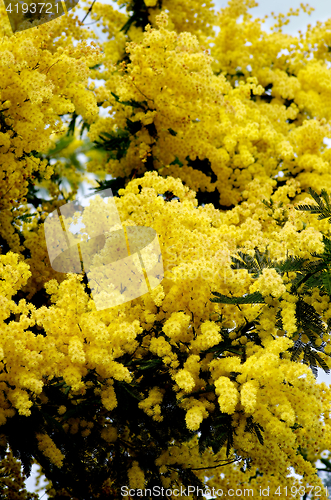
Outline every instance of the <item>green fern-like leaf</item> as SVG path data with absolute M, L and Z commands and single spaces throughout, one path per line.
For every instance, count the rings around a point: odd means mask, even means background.
M 214 453 L 218 453 L 225 443 L 227 443 L 226 455 L 228 457 L 233 446 L 233 436 L 234 430 L 232 426 L 232 418 L 228 415 L 220 415 L 217 420 L 214 426 L 215 429 L 214 434 L 214 440 L 211 444 Z
M 253 421 L 253 417 L 251 416 L 247 418 L 246 423 L 245 430 L 246 432 L 250 432 L 251 434 L 255 434 L 259 441 L 262 446 L 264 443 L 264 441 L 262 433 L 264 429 L 260 424 Z
M 324 252 L 326 254 L 331 254 L 331 240 L 324 235 L 323 236 Z
M 129 132 L 124 130 L 118 130 L 117 132 L 113 132 L 109 133 L 105 132 L 99 136 L 100 141 L 95 141 L 95 149 L 102 149 L 106 151 L 112 152 L 115 159 L 119 160 L 125 156 L 130 144 Z
M 319 214 L 318 219 L 320 220 L 325 218 L 329 218 L 329 222 L 331 223 L 331 205 L 330 198 L 327 192 L 323 188 L 320 196 L 311 188 L 309 188 L 309 192 L 317 204 L 318 205 L 299 205 L 294 209 L 304 211 L 308 211 L 313 214 Z
M 121 101 L 117 95 L 112 92 L 111 93 L 117 102 L 123 105 L 128 106 L 135 108 L 139 108 L 145 110 L 143 111 L 147 111 L 148 107 L 148 105 L 147 101 L 136 101 L 132 100 L 126 101 Z
M 331 276 L 330 272 L 324 272 L 320 274 L 321 281 L 322 279 L 323 286 L 326 292 L 331 296 Z
M 303 331 L 308 337 L 314 334 L 313 339 L 316 335 L 321 338 L 325 332 L 325 328 L 321 318 L 313 306 L 305 302 L 301 299 L 299 299 L 296 304 L 296 313 L 298 330 Z
M 225 295 L 221 294 L 217 292 L 211 292 L 217 297 L 209 300 L 212 302 L 230 304 L 236 305 L 237 304 L 247 304 L 264 303 L 264 299 L 261 293 L 259 292 L 255 292 L 242 297 L 228 297 Z
M 232 262 L 231 267 L 233 269 L 245 269 L 250 273 L 258 274 L 259 272 L 259 268 L 254 258 L 247 254 L 241 253 L 243 252 L 238 252 L 238 257 L 231 257 Z
M 304 348 L 304 344 L 299 340 L 295 342 L 293 347 L 290 348 L 289 351 L 291 354 L 291 361 L 298 361 L 299 358 Z
M 259 252 L 258 248 L 256 246 L 254 256 L 249 255 L 242 252 L 238 252 L 237 256 L 231 257 L 232 262 L 231 269 L 245 269 L 251 274 L 257 278 L 264 268 L 272 268 L 276 266 L 275 262 L 271 261 L 267 251 L 263 253 Z
M 297 257 L 290 257 L 284 261 L 277 262 L 275 266 L 276 269 L 281 273 L 290 272 L 294 272 L 302 270 L 306 262 L 307 262 L 306 259 Z

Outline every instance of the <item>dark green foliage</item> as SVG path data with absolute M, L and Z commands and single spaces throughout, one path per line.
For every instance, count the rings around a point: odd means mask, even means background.
M 251 294 L 248 294 L 242 297 L 228 297 L 217 292 L 211 292 L 217 297 L 215 298 L 210 299 L 211 302 L 223 303 L 228 304 L 245 304 L 264 303 L 264 301 L 263 297 L 260 292 L 255 292 Z
M 232 416 L 225 414 L 221 414 L 215 418 L 211 415 L 202 421 L 200 426 L 199 449 L 200 455 L 209 447 L 211 447 L 214 453 L 218 453 L 225 444 L 227 445 L 227 457 L 229 457 L 230 451 L 233 445 L 233 436 L 234 430 L 232 426 Z
M 130 134 L 135 135 L 142 127 L 142 122 L 140 121 L 132 121 L 129 119 L 127 119 L 127 125 L 126 127 Z
M 72 114 L 72 118 L 69 124 L 67 132 L 67 136 L 74 135 L 75 128 L 76 124 L 76 120 L 78 116 L 75 111 Z
M 297 205 L 296 210 L 308 211 L 313 214 L 318 214 L 318 219 L 320 220 L 325 218 L 329 218 L 329 222 L 331 223 L 331 206 L 330 197 L 324 189 L 321 190 L 321 195 L 319 195 L 311 188 L 309 188 L 309 192 L 317 204 L 318 205 Z
M 322 338 L 324 333 L 326 333 L 326 330 L 323 324 L 322 320 L 320 316 L 314 308 L 314 307 L 303 300 L 300 296 L 296 304 L 296 312 L 298 331 L 303 332 L 310 338 L 313 344 L 315 338 Z
M 127 33 L 132 25 L 143 28 L 149 23 L 149 18 L 148 16 L 150 8 L 146 7 L 144 0 L 135 0 L 130 2 L 131 14 L 128 20 L 125 24 L 120 31 Z M 155 8 L 162 9 L 162 0 L 158 0 L 157 4 L 156 4 Z M 129 2 L 123 2 L 124 6 Z
M 304 364 L 309 365 L 315 377 L 317 377 L 318 373 L 317 368 L 320 367 L 326 372 L 324 373 L 330 373 L 330 370 L 325 362 L 319 355 L 315 350 L 318 347 L 314 346 L 314 351 L 309 343 L 306 344 L 300 341 L 296 341 L 293 347 L 288 350 L 292 353 L 291 360 L 296 361 L 302 352 L 304 353 L 303 362 Z M 323 349 L 318 349 L 321 351 Z
M 248 431 L 255 434 L 259 441 L 262 446 L 264 443 L 264 441 L 262 433 L 264 431 L 263 427 L 259 424 L 253 421 L 253 417 L 251 416 L 247 418 L 246 422 L 245 431 Z
M 134 108 L 139 108 L 145 111 L 149 110 L 148 109 L 148 105 L 147 101 L 136 101 L 132 100 L 126 101 L 120 101 L 119 97 L 115 94 L 116 93 L 111 92 L 112 96 L 114 97 L 116 101 L 123 105 L 128 106 L 130 106 Z
M 206 159 L 201 159 L 197 157 L 194 161 L 188 157 L 187 156 L 186 160 L 189 166 L 190 166 L 195 169 L 200 171 L 209 177 L 210 177 L 211 181 L 212 182 L 216 182 L 217 178 L 216 174 L 212 171 L 211 166 L 209 159 L 205 158 Z
M 95 142 L 95 148 L 110 152 L 111 154 L 111 158 L 119 160 L 125 156 L 129 147 L 130 143 L 130 137 L 128 131 L 119 129 L 118 131 L 109 133 L 105 132 L 100 136 L 100 140 Z
M 175 160 L 170 163 L 170 165 L 177 165 L 181 168 L 183 165 L 183 164 L 178 158 L 177 156 L 175 159 Z
M 304 265 L 312 264 L 305 259 L 291 256 L 284 261 L 273 261 L 270 259 L 268 251 L 261 253 L 256 246 L 253 257 L 240 251 L 237 253 L 238 257 L 230 257 L 233 263 L 231 266 L 232 269 L 246 269 L 248 273 L 252 275 L 253 278 L 258 278 L 259 276 L 265 268 L 271 268 L 276 269 L 278 273 L 282 275 L 286 272 L 298 271 L 302 270 Z
M 282 261 L 272 261 L 267 251 L 261 253 L 256 247 L 253 256 L 240 252 L 231 257 L 232 262 L 231 269 L 244 269 L 256 280 L 265 268 L 273 268 L 282 277 L 290 272 L 295 274 L 291 281 L 291 294 L 297 298 L 296 305 L 297 330 L 291 337 L 298 338 L 289 350 L 291 354 L 291 359 L 309 365 L 316 377 L 317 375 L 317 367 L 321 367 L 327 374 L 331 371 L 319 353 L 324 353 L 325 342 L 323 342 L 323 336 L 331 331 L 331 320 L 326 324 L 317 310 L 304 299 L 312 295 L 313 290 L 319 289 L 321 293 L 331 296 L 331 276 L 330 272 L 331 258 L 331 241 L 327 236 L 323 235 L 324 250 L 322 254 L 311 253 L 311 258 L 288 257 Z M 326 191 L 322 190 L 320 196 L 310 188 L 310 193 L 318 205 L 300 205 L 295 209 L 308 211 L 319 215 L 319 219 L 328 218 L 331 223 L 331 201 Z M 211 293 L 217 297 L 209 299 L 213 302 L 236 305 L 240 308 L 239 304 L 263 303 L 265 301 L 259 291 L 239 297 L 226 296 L 216 292 Z M 246 321 L 243 325 L 237 327 L 236 331 L 242 335 L 246 331 L 250 333 L 251 338 L 259 318 L 251 322 Z M 280 308 L 276 312 L 276 327 L 283 330 L 283 325 Z M 302 338 L 304 334 L 309 338 L 308 342 L 303 342 Z M 266 206 L 272 209 L 272 203 L 265 202 Z M 257 337 L 252 336 L 255 342 Z M 282 296 L 277 300 L 282 301 Z
M 110 188 L 111 189 L 114 196 L 118 196 L 118 192 L 119 190 L 124 188 L 125 186 L 125 178 L 119 177 L 115 178 L 117 179 L 113 179 L 102 181 L 99 180 L 97 181 L 99 185 L 98 187 L 93 189 L 95 193 L 96 192 L 102 191 Z

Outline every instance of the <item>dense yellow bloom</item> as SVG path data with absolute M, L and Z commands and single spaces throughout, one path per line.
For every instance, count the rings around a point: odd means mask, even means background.
M 246 414 L 250 413 L 254 413 L 255 408 L 256 410 L 258 391 L 258 384 L 256 380 L 251 380 L 244 383 L 241 388 L 240 395 L 240 400 L 244 408 Z
M 198 430 L 202 421 L 204 417 L 208 416 L 208 413 L 205 408 L 202 402 L 197 401 L 197 402 L 193 403 L 195 404 L 189 408 L 186 414 L 185 419 L 188 429 L 193 431 Z
M 281 297 L 286 291 L 286 288 L 281 278 L 275 269 L 263 269 L 262 273 L 256 282 L 255 287 L 256 289 L 260 290 L 263 296 L 270 295 L 277 298 Z
M 90 14 L 108 36 L 100 48 L 88 39 L 88 32 L 72 13 L 24 32 L 11 33 L 4 6 L 0 6 L 2 27 L 0 70 L 0 427 L 24 418 L 40 422 L 33 432 L 37 447 L 49 461 L 67 475 L 65 455 L 56 445 L 59 432 L 73 443 L 82 443 L 87 476 L 100 455 L 109 476 L 99 488 L 103 495 L 115 496 L 117 457 L 127 461 L 124 473 L 130 488 L 144 488 L 155 465 L 164 487 L 184 484 L 178 467 L 190 468 L 205 485 L 226 491 L 235 485 L 245 488 L 290 487 L 301 482 L 288 474 L 290 466 L 311 485 L 320 486 L 313 464 L 331 446 L 330 387 L 317 383 L 308 365 L 290 358 L 297 339 L 307 343 L 314 333 L 303 334 L 297 313 L 298 297 L 290 291 L 296 272 L 281 274 L 274 268 L 257 269 L 255 276 L 230 260 L 240 251 L 253 260 L 256 247 L 277 263 L 288 256 L 309 258 L 324 251 L 323 234 L 331 234 L 328 221 L 294 209 L 298 203 L 311 203 L 307 187 L 331 192 L 331 150 L 323 140 L 331 137 L 330 22 L 307 28 L 307 33 L 292 37 L 281 33 L 286 18 L 275 16 L 275 29 L 269 34 L 249 13 L 254 0 L 232 0 L 216 15 L 209 0 L 145 0 L 135 20 L 107 4 L 95 3 Z M 47 214 L 73 199 L 86 172 L 77 165 L 75 152 L 92 146 L 64 123 L 68 114 L 81 117 L 90 141 L 98 141 L 106 132 L 105 150 L 89 150 L 87 169 L 104 180 L 109 173 L 122 186 L 114 200 L 122 223 L 115 226 L 111 209 L 99 213 L 100 197 L 96 197 L 84 214 L 85 229 L 91 238 L 104 233 L 107 239 L 102 251 L 94 240 L 94 266 L 118 255 L 112 243 L 120 226 L 147 226 L 157 231 L 165 273 L 161 284 L 129 302 L 98 311 L 81 274 L 55 272 L 49 264 L 43 226 Z M 216 435 L 231 425 L 234 430 L 230 453 L 252 461 L 252 470 L 230 461 L 224 444 L 217 450 L 217 439 L 200 453 L 198 434 L 215 425 Z M 330 296 L 318 289 L 303 294 L 305 306 L 313 306 L 325 324 L 331 318 Z M 234 298 L 259 291 L 266 302 L 254 304 L 215 303 L 210 300 L 214 291 Z M 326 365 L 331 367 L 329 334 L 314 340 Z M 30 202 L 34 185 L 50 194 L 35 207 Z M 185 433 L 193 438 L 181 443 L 176 430 Z M 125 2 L 129 13 L 139 2 Z M 23 214 L 36 208 L 30 222 Z M 60 185 L 67 178 L 71 191 Z M 72 494 L 53 490 L 55 496 Z M 68 222 L 77 222 L 77 213 Z M 59 140 L 64 145 L 59 156 Z
M 140 468 L 137 461 L 134 461 L 131 468 L 129 469 L 128 474 L 129 484 L 131 488 L 143 488 L 144 486 L 144 482 L 145 480 L 143 471 Z
M 109 425 L 102 430 L 101 435 L 101 436 L 105 441 L 110 442 L 115 442 L 117 438 L 117 429 Z
M 200 334 L 198 334 L 196 339 L 191 342 L 191 348 L 197 352 L 200 352 L 201 350 L 205 350 L 218 344 L 222 339 L 220 332 L 219 334 L 220 327 L 215 324 L 214 322 L 210 321 L 206 321 L 201 325 L 200 330 Z
M 37 434 L 37 438 L 39 443 L 38 446 L 43 452 L 51 461 L 52 463 L 58 467 L 61 467 L 63 462 L 64 456 L 57 448 L 51 438 L 45 434 Z
M 153 388 L 149 390 L 148 397 L 142 401 L 138 403 L 139 408 L 143 409 L 147 414 L 147 415 L 152 416 L 153 420 L 162 421 L 163 417 L 161 414 L 161 409 L 160 404 L 163 399 L 164 392 L 157 387 L 153 387 Z
M 170 339 L 175 342 L 182 341 L 189 341 L 192 337 L 192 333 L 188 329 L 190 322 L 190 317 L 182 312 L 178 312 L 172 314 L 170 318 L 166 321 L 163 327 L 163 330 Z
M 235 384 L 230 380 L 226 377 L 222 376 L 215 381 L 215 392 L 218 397 L 218 401 L 222 412 L 231 414 L 234 413 L 237 404 L 239 399 L 238 391 Z

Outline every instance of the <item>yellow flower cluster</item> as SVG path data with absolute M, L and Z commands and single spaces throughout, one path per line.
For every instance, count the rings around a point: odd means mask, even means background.
M 64 31 L 68 35 L 77 37 L 77 21 L 67 19 L 63 16 L 53 21 L 35 28 L 9 35 L 10 30 L 5 5 L 1 3 L 0 10 L 1 21 L 5 34 L 1 38 L 1 54 L 0 71 L 1 81 L 0 132 L 0 234 L 8 243 L 10 248 L 17 252 L 22 250 L 18 236 L 11 224 L 17 215 L 20 215 L 21 203 L 25 204 L 29 181 L 33 183 L 36 176 L 49 180 L 53 172 L 53 167 L 34 155 L 34 151 L 46 153 L 51 146 L 51 137 L 53 133 L 61 132 L 62 127 L 58 116 L 78 110 L 87 122 L 91 122 L 99 112 L 94 94 L 87 89 L 89 66 L 95 65 L 100 60 L 100 50 L 93 42 L 89 47 L 85 41 L 88 36 L 87 30 L 80 30 L 81 41 L 74 47 L 73 38 L 63 46 L 57 39 Z
M 218 401 L 221 411 L 225 413 L 233 414 L 236 408 L 236 406 L 239 401 L 239 396 L 238 391 L 234 382 L 227 377 L 221 376 L 215 382 L 215 392 L 218 397 Z
M 188 430 L 195 431 L 199 429 L 200 425 L 204 418 L 208 417 L 208 412 L 205 407 L 202 401 L 194 401 L 193 403 L 191 399 L 191 404 L 189 408 L 186 413 L 185 420 Z
M 6 24 L 1 46 L 0 173 L 0 425 L 17 415 L 30 418 L 32 405 L 48 405 L 47 390 L 55 379 L 63 379 L 60 404 L 56 408 L 56 419 L 70 438 L 86 438 L 99 431 L 102 449 L 107 451 L 116 441 L 129 450 L 128 486 L 143 489 L 146 476 L 132 446 L 133 434 L 125 422 L 117 428 L 112 419 L 122 402 L 121 390 L 126 391 L 155 427 L 167 421 L 165 402 L 170 393 L 179 407 L 188 431 L 198 432 L 204 420 L 223 413 L 235 429 L 232 451 L 252 459 L 254 470 L 244 472 L 237 465 L 227 464 L 220 474 L 201 469 L 226 460 L 225 446 L 215 453 L 210 446 L 200 456 L 197 437 L 186 443 L 171 442 L 155 461 L 167 486 L 182 480 L 172 465 L 191 466 L 206 485 L 226 490 L 238 483 L 244 487 L 292 486 L 297 480 L 287 474 L 291 466 L 312 485 L 320 485 L 312 466 L 324 449 L 331 449 L 330 387 L 317 383 L 308 367 L 289 358 L 293 334 L 297 333 L 296 297 L 290 294 L 290 274 L 282 278 L 275 269 L 264 269 L 256 280 L 246 270 L 232 268 L 230 256 L 241 250 L 253 258 L 255 246 L 277 261 L 289 255 L 307 258 L 324 250 L 322 232 L 329 232 L 328 221 L 295 210 L 296 203 L 309 202 L 307 187 L 331 189 L 330 150 L 323 142 L 330 134 L 330 40 L 329 24 L 309 28 L 306 34 L 291 38 L 277 29 L 284 23 L 281 17 L 272 33 L 263 32 L 261 21 L 253 20 L 247 10 L 256 3 L 251 0 L 232 0 L 216 17 L 208 0 L 163 0 L 161 11 L 158 2 L 145 0 L 149 24 L 145 30 L 132 24 L 127 34 L 119 30 L 129 18 L 109 5 L 96 4 L 92 16 L 100 22 L 108 35 L 101 54 L 95 45 L 75 41 L 89 36 L 70 15 L 10 37 Z M 155 289 L 131 301 L 98 312 L 80 276 L 73 274 L 61 275 L 50 270 L 42 225 L 47 214 L 64 203 L 50 177 L 69 170 L 57 157 L 53 166 L 33 154 L 43 153 L 66 132 L 60 117 L 75 110 L 89 126 L 89 139 L 95 141 L 104 132 L 119 134 L 125 129 L 129 139 L 124 155 L 90 153 L 89 170 L 131 180 L 114 201 L 123 225 L 152 227 L 158 234 L 166 277 Z M 16 218 L 22 215 L 29 182 L 35 173 L 54 198 L 39 207 L 32 222 L 21 225 Z M 111 207 L 100 214 L 98 197 L 84 213 L 84 226 L 91 237 L 105 230 L 107 239 L 115 238 Z M 258 290 L 265 299 L 265 304 L 218 304 L 210 301 L 212 291 L 239 297 Z M 40 450 L 59 468 L 65 457 L 44 431 L 37 434 Z M 316 290 L 305 297 L 325 322 L 331 318 L 330 299 Z M 69 408 L 88 402 L 91 389 L 101 413 L 89 419 L 79 414 L 66 419 Z M 218 206 L 198 203 L 197 191 L 211 194 L 217 189 Z M 93 256 L 96 266 L 104 256 L 116 257 L 107 241 L 103 250 Z M 239 331 L 237 326 L 259 318 L 254 334 Z M 252 422 L 263 429 L 264 445 L 248 429 Z M 77 138 L 62 153 L 70 157 L 81 144 Z M 75 190 L 81 176 L 73 168 L 69 177 Z M 106 118 L 98 115 L 99 104 L 112 111 Z M 194 166 L 207 159 L 209 163 L 204 172 Z M 105 80 L 95 89 L 87 79 Z M 326 353 L 331 351 L 329 335 L 325 335 Z M 228 342 L 226 349 L 215 349 L 221 342 Z M 148 386 L 149 366 L 155 371 Z M 320 356 L 331 367 L 330 360 L 323 352 Z M 304 448 L 307 461 L 296 452 Z M 277 327 L 280 312 L 284 330 Z M 102 61 L 104 67 L 88 70 Z M 157 377 L 167 382 L 156 386 Z M 211 25 L 219 27 L 216 36 Z
M 143 472 L 139 466 L 139 465 L 137 461 L 133 461 L 132 467 L 128 470 L 128 474 L 129 484 L 130 488 L 140 488 L 140 489 L 144 487 L 145 477 Z
M 153 419 L 160 422 L 163 420 L 163 416 L 161 414 L 161 408 L 160 404 L 163 400 L 164 390 L 160 390 L 158 387 L 154 387 L 149 390 L 148 397 L 143 400 L 139 402 L 138 406 L 145 411 L 147 415 L 152 416 Z
M 259 386 L 257 380 L 249 380 L 242 385 L 240 393 L 240 401 L 244 408 L 245 413 L 249 415 L 249 414 L 253 414 L 256 408 L 258 390 Z
M 275 269 L 263 269 L 263 270 L 260 276 L 256 281 L 254 288 L 259 290 L 264 297 L 270 295 L 273 297 L 278 298 L 282 296 L 286 292 L 286 288 L 281 277 Z M 253 288 L 250 290 L 253 291 Z
M 190 346 L 193 352 L 199 353 L 200 352 L 208 349 L 220 343 L 223 338 L 219 332 L 220 326 L 216 325 L 215 322 L 210 321 L 206 321 L 201 324 L 200 331 L 197 335 L 195 339 L 191 342 Z
M 63 462 L 64 456 L 58 449 L 55 445 L 51 438 L 48 435 L 44 434 L 37 434 L 36 436 L 38 440 L 38 446 L 41 451 L 50 459 L 52 463 L 58 467 L 61 467 Z
M 117 432 L 116 428 L 110 425 L 108 425 L 102 429 L 101 433 L 101 437 L 106 441 L 110 443 L 113 442 L 115 442 L 117 438 Z
M 7 451 L 2 458 L 0 462 L 1 480 L 1 484 L 2 494 L 7 496 L 5 497 L 10 497 L 14 498 L 18 500 L 37 500 L 38 496 L 37 493 L 29 493 L 26 489 L 26 479 L 25 474 L 22 474 L 21 467 L 21 463 L 18 459 L 13 456 L 12 452 Z M 1 439 L 1 445 L 3 445 L 3 439 Z
M 161 298 L 157 305 L 149 294 L 117 307 L 97 312 L 83 288 L 80 277 L 70 274 L 60 283 L 53 279 L 47 283 L 46 288 L 53 304 L 36 310 L 23 301 L 17 306 L 11 302 L 8 314 L 13 310 L 20 315 L 20 323 L 12 322 L 11 330 L 22 345 L 22 350 L 18 350 L 19 345 L 15 339 L 15 360 L 10 361 L 10 341 L 7 325 L 2 322 L 1 331 L 7 340 L 3 347 L 4 357 L 12 368 L 3 378 L 17 387 L 13 394 L 3 385 L 3 418 L 10 417 L 10 402 L 22 414 L 28 414 L 30 401 L 26 388 L 37 394 L 42 389 L 46 376 L 62 376 L 73 391 L 84 393 L 88 386 L 82 381 L 88 370 L 96 369 L 99 377 L 108 381 L 95 391 L 107 412 L 117 409 L 117 400 L 113 380 L 131 382 L 132 376 L 128 368 L 116 360 L 125 353 L 144 356 L 147 352 L 162 359 L 164 369 L 169 370 L 178 402 L 185 412 L 185 422 L 188 429 L 196 432 L 204 419 L 215 410 L 217 401 L 220 410 L 232 416 L 238 431 L 236 448 L 250 451 L 258 467 L 263 468 L 263 455 L 254 438 L 245 431 L 246 419 L 249 415 L 265 429 L 265 438 L 279 454 L 284 441 L 295 447 L 295 436 L 290 428 L 295 421 L 312 432 L 319 432 L 318 416 L 322 411 L 320 390 L 306 367 L 279 356 L 294 344 L 286 337 L 274 338 L 272 334 L 275 324 L 274 307 L 265 307 L 261 316 L 259 333 L 263 347 L 257 346 L 246 339 L 246 361 L 228 353 L 223 359 L 214 359 L 211 353 L 201 361 L 201 352 L 222 342 L 219 324 L 209 318 L 213 313 L 222 311 L 226 323 L 241 323 L 244 314 L 252 318 L 260 311 L 261 306 L 242 305 L 240 311 L 232 305 L 217 305 L 209 301 L 211 290 L 243 294 L 252 283 L 252 279 L 241 272 L 239 282 L 237 272 L 230 272 L 230 260 L 217 257 L 232 252 L 234 242 L 241 241 L 243 229 L 239 218 L 229 234 L 226 230 L 230 216 L 226 213 L 222 215 L 210 206 L 197 208 L 192 193 L 180 181 L 150 173 L 136 181 L 132 181 L 115 202 L 121 217 L 127 225 L 149 225 L 158 231 L 166 267 L 171 261 L 172 271 L 160 286 Z M 19 262 L 14 254 L 6 254 L 1 260 L 8 298 L 24 285 L 29 276 L 27 265 Z M 162 412 L 163 388 L 153 386 L 138 406 L 157 422 L 165 421 Z M 189 270 L 198 265 L 209 267 L 219 259 L 217 270 L 226 269 L 226 274 L 215 274 L 208 282 L 202 275 L 194 280 L 180 267 L 184 262 Z M 274 273 L 269 273 L 273 281 L 267 279 L 268 273 L 264 273 L 253 285 L 274 303 L 273 292 L 282 284 Z M 216 386 L 214 392 L 190 397 L 192 391 L 202 391 L 207 382 L 202 377 L 205 371 L 210 373 L 210 382 Z M 107 425 L 101 436 L 106 443 L 112 443 L 116 438 L 115 430 Z M 285 291 L 278 304 L 288 315 L 292 297 Z M 157 195 L 172 189 L 180 201 L 165 202 Z M 35 323 L 45 331 L 46 337 L 36 338 L 28 329 Z M 79 419 L 68 420 L 70 433 L 77 433 L 80 425 Z M 135 340 L 146 326 L 148 334 L 140 348 Z M 155 322 L 162 322 L 162 335 L 157 335 L 152 327 Z M 178 347 L 185 356 L 184 364 L 180 365 L 176 351 Z M 289 464 L 288 451 L 282 451 L 282 464 Z M 267 460 L 276 468 L 272 452 Z M 59 407 L 59 417 L 66 412 L 66 407 Z M 328 311 L 328 302 L 323 305 L 320 312 Z M 82 428 L 82 432 L 89 433 L 89 428 Z M 239 417 L 239 410 L 244 413 L 243 419 Z M 330 397 L 329 393 L 324 399 L 326 404 Z M 233 373 L 239 373 L 235 379 L 231 378 Z M 284 379 L 292 385 L 283 384 Z M 138 183 L 142 186 L 139 194 Z

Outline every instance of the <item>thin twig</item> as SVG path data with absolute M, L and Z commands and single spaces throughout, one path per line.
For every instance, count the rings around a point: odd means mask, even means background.
M 93 1 L 85 16 L 82 20 L 81 23 L 83 23 L 90 13 L 91 12 L 96 0 L 93 0 Z
M 191 470 L 189 471 L 199 470 L 203 470 L 217 468 L 223 466 L 230 465 L 228 464 L 234 463 L 241 460 L 241 458 L 239 458 L 231 461 L 227 461 L 226 463 L 208 467 L 192 468 L 187 468 L 184 470 Z M 180 469 L 178 468 L 169 467 L 167 468 L 173 470 L 177 471 Z

